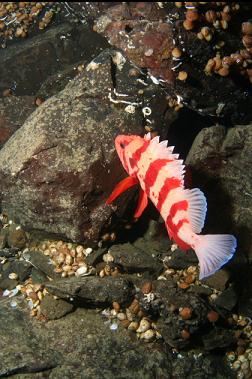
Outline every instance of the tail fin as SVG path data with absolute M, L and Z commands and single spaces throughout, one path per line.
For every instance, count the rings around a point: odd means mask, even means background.
M 235 252 L 237 245 L 236 238 L 232 235 L 225 234 L 221 235 L 198 235 L 197 241 L 194 246 L 194 249 L 199 260 L 200 270 L 200 274 L 199 279 L 212 275 L 226 263 L 230 260 Z

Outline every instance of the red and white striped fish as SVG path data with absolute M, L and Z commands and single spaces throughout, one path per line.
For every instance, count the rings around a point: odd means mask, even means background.
M 199 235 L 204 225 L 207 208 L 206 198 L 199 188 L 190 189 L 184 189 L 184 168 L 183 161 L 178 159 L 178 154 L 172 154 L 174 147 L 167 147 L 168 141 L 159 142 L 159 137 L 151 138 L 151 134 L 149 133 L 143 137 L 132 135 L 128 136 L 124 135 L 117 136 L 115 140 L 115 146 L 120 159 L 129 176 L 122 180 L 115 188 L 111 195 L 107 200 L 107 204 L 111 203 L 123 192 L 134 185 L 140 184 L 140 194 L 135 216 L 136 218 L 140 217 L 147 205 L 149 197 L 159 211 L 165 222 L 169 237 L 175 241 L 181 249 L 186 250 L 190 248 L 194 249 L 198 258 L 200 267 L 200 279 L 213 274 L 224 264 L 231 259 L 236 249 L 237 244 L 234 236 L 226 234 L 220 235 Z

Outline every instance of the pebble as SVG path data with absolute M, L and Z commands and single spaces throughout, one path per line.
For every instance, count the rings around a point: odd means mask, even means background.
M 82 255 L 83 252 L 84 254 L 84 250 L 83 246 L 79 245 L 76 247 L 76 253 Z
M 114 260 L 114 258 L 111 253 L 107 252 L 109 253 L 103 255 L 103 261 L 107 263 L 113 262 Z
M 241 363 L 239 361 L 235 361 L 232 366 L 233 369 L 237 371 L 237 369 L 238 371 L 241 366 Z
M 88 269 L 87 265 L 83 265 L 81 266 L 76 270 L 75 275 L 77 276 L 81 276 L 87 273 Z
M 235 353 L 233 352 L 228 352 L 227 354 L 227 358 L 230 362 L 234 362 L 236 358 Z
M 192 314 L 192 309 L 188 307 L 185 307 L 180 310 L 180 315 L 183 320 L 189 320 L 191 318 Z
M 140 312 L 140 307 L 139 303 L 137 299 L 136 300 L 135 298 L 131 304 L 128 309 L 129 309 L 129 311 L 135 314 L 138 314 L 139 310 Z
M 189 288 L 190 284 L 189 284 L 185 282 L 180 282 L 178 285 L 178 287 L 182 289 L 186 289 Z
M 134 331 L 136 331 L 139 327 L 139 323 L 135 321 L 133 321 L 131 322 L 130 323 L 128 326 L 128 329 Z
M 149 342 L 150 342 L 154 340 L 156 336 L 156 332 L 152 329 L 148 329 L 148 330 L 140 334 L 140 339 L 143 339 Z
M 18 279 L 18 275 L 17 274 L 13 272 L 14 273 L 10 273 L 9 275 L 9 279 L 13 280 L 17 280 Z
M 117 314 L 117 318 L 121 321 L 125 320 L 126 319 L 126 315 L 123 313 L 121 312 Z
M 243 354 L 241 355 L 239 355 L 238 360 L 238 361 L 242 363 L 246 361 L 247 359 L 245 355 Z
M 185 330 L 182 330 L 181 335 L 182 338 L 185 339 L 189 339 L 190 338 L 190 334 L 187 330 L 183 329 Z
M 127 319 L 123 320 L 122 319 L 121 324 L 124 326 L 122 327 L 128 328 L 128 326 L 129 326 L 131 322 Z
M 149 321 L 146 319 L 142 319 L 140 322 L 138 329 L 136 331 L 137 333 L 141 333 L 145 332 L 149 329 L 150 329 L 151 326 Z
M 85 249 L 84 254 L 85 252 L 85 256 L 87 256 L 91 254 L 93 250 L 93 249 L 89 247 L 90 248 Z
M 142 286 L 141 290 L 143 294 L 147 294 L 151 292 L 152 290 L 152 284 L 149 280 L 148 282 L 145 282 Z
M 210 311 L 209 313 L 208 311 L 207 317 L 210 323 L 211 322 L 216 322 L 218 320 L 219 316 L 219 315 L 218 313 L 214 311 Z
M 185 283 L 190 284 L 192 284 L 195 280 L 195 275 L 187 275 L 185 278 Z
M 117 302 L 113 302 L 112 307 L 113 305 L 114 310 L 115 309 L 118 313 L 120 309 L 120 304 Z
M 117 323 L 113 323 L 110 325 L 110 329 L 113 331 L 117 330 L 118 328 L 118 324 Z
M 126 314 L 127 318 L 129 321 L 133 321 L 133 316 L 131 311 L 129 311 L 131 310 L 127 308 L 126 310 Z

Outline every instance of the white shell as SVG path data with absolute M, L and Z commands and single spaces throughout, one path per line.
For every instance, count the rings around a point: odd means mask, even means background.
M 86 274 L 88 270 L 88 267 L 85 265 L 81 266 L 76 270 L 76 271 L 75 275 L 77 276 L 81 276 Z

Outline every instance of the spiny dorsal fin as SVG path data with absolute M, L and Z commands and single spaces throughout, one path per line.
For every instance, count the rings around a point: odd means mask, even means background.
M 200 189 L 196 188 L 192 189 L 187 189 L 184 191 L 186 199 L 188 202 L 189 206 L 188 211 L 189 219 L 192 229 L 194 233 L 199 234 L 204 226 L 205 218 L 207 210 L 207 204 L 206 199 L 203 193 Z
M 172 153 L 174 148 L 174 146 L 167 146 L 168 142 L 169 141 L 163 141 L 159 142 L 159 136 L 156 137 L 150 140 L 150 150 L 154 156 L 158 159 L 166 159 L 171 162 L 167 162 L 167 165 L 165 166 L 167 170 L 167 176 L 170 177 L 175 177 L 181 180 L 181 184 L 183 185 L 184 181 L 184 169 L 183 160 L 178 159 L 179 155 L 178 154 L 174 154 Z M 149 141 L 150 136 L 151 136 L 149 132 L 148 134 L 146 134 L 144 138 Z
M 152 152 L 160 158 L 175 159 L 177 159 L 178 155 L 174 155 L 172 154 L 174 147 L 175 146 L 167 146 L 168 142 L 169 141 L 163 141 L 159 142 L 160 137 L 158 136 L 157 136 L 152 139 L 151 138 L 151 134 L 149 133 L 144 136 L 145 141 L 146 140 L 149 140 L 150 142 L 150 148 Z

